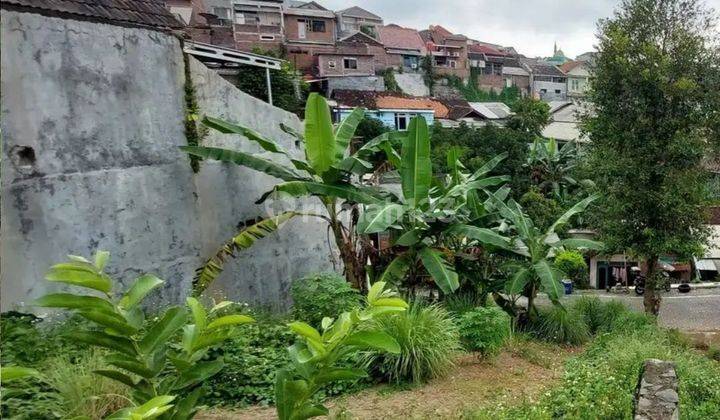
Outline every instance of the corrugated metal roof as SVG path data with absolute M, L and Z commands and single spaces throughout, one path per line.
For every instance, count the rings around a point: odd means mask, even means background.
M 481 115 L 488 119 L 495 120 L 500 119 L 504 119 L 510 116 L 512 113 L 511 109 L 505 104 L 501 102 L 470 102 L 469 105 L 476 111 Z
M 352 7 L 341 10 L 337 12 L 343 15 L 368 19 L 379 20 L 383 19 L 379 16 L 374 14 L 360 7 L 356 6 L 352 6 Z
M 180 28 L 184 26 L 166 9 L 163 0 L 3 0 L 1 5 L 5 8 L 15 6 L 32 12 L 34 10 L 42 14 L 55 14 L 73 16 L 82 19 L 91 19 L 107 23 L 122 24 L 129 24 L 157 28 Z

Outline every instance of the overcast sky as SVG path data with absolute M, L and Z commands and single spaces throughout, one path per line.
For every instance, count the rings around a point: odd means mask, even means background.
M 320 4 L 334 11 L 357 5 L 383 17 L 386 24 L 393 23 L 417 29 L 425 29 L 431 24 L 440 24 L 455 33 L 460 33 L 479 40 L 514 47 L 521 53 L 531 57 L 552 55 L 553 44 L 557 42 L 566 55 L 571 58 L 593 49 L 597 20 L 611 15 L 619 0 L 413 0 L 317 0 Z M 707 4 L 720 11 L 720 0 L 706 0 Z

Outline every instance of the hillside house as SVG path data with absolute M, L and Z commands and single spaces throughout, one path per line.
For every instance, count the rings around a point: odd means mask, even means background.
M 468 80 L 470 73 L 470 68 L 468 58 L 468 39 L 464 35 L 454 34 L 439 25 L 432 25 L 426 30 L 420 31 L 419 33 L 426 46 L 428 52 L 432 57 L 432 64 L 437 74 L 442 75 L 459 77 L 464 81 Z
M 314 2 L 298 3 L 292 2 L 291 7 L 283 8 L 283 21 L 285 36 L 285 44 L 288 58 L 299 70 L 310 71 L 317 63 L 318 54 L 334 52 L 336 38 L 335 13 Z
M 416 97 L 390 92 L 378 92 L 336 89 L 333 93 L 332 97 L 336 104 L 334 111 L 336 120 L 341 121 L 351 113 L 354 108 L 358 107 L 365 108 L 367 117 L 376 118 L 389 128 L 402 131 L 407 130 L 410 119 L 416 116 L 422 116 L 429 125 L 433 124 L 436 115 L 447 116 L 448 110 L 446 106 L 439 102 L 430 98 Z
M 376 39 L 379 39 L 379 30 L 383 25 L 383 18 L 377 15 L 357 6 L 352 7 L 341 10 L 335 12 L 337 24 L 338 38 L 343 38 L 358 32 L 364 33 Z
M 194 40 L 208 43 L 229 48 L 236 48 L 243 51 L 250 51 L 255 48 L 263 50 L 279 51 L 283 43 L 284 31 L 282 14 L 283 0 L 203 0 L 200 4 L 204 10 L 201 14 L 206 22 L 210 39 L 204 39 L 193 36 Z M 197 8 L 197 1 L 193 1 Z
M 419 70 L 421 58 L 428 54 L 424 43 L 418 32 L 414 29 L 401 27 L 395 24 L 391 24 L 379 28 L 379 40 L 384 46 L 386 55 L 385 58 L 385 67 L 391 67 L 408 72 L 415 72 Z
M 566 100 L 567 96 L 567 77 L 559 68 L 554 65 L 533 59 L 519 59 L 524 69 L 530 73 L 530 92 L 534 97 L 545 101 L 562 100 Z
M 575 98 L 584 97 L 589 89 L 590 73 L 590 62 L 586 61 L 570 61 L 560 66 L 560 70 L 567 75 L 567 93 L 568 97 Z

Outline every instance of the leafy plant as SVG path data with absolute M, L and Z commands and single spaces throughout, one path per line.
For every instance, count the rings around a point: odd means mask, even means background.
M 187 146 L 180 148 L 193 156 L 241 165 L 283 180 L 258 199 L 257 204 L 261 203 L 274 194 L 281 193 L 296 197 L 317 196 L 327 211 L 327 215 L 315 215 L 327 221 L 338 247 L 348 281 L 356 288 L 363 290 L 365 286 L 365 265 L 370 248 L 369 241 L 355 233 L 354 224 L 358 216 L 357 203 L 379 203 L 385 199 L 385 194 L 374 188 L 353 183 L 353 175 L 362 175 L 374 171 L 374 166 L 366 160 L 378 152 L 394 153 L 387 147 L 395 140 L 393 135 L 386 133 L 368 142 L 353 154 L 348 151 L 355 131 L 359 123 L 364 117 L 364 110 L 357 108 L 334 128 L 326 100 L 314 92 L 308 98 L 305 110 L 305 131 L 304 136 L 283 125 L 282 129 L 305 143 L 305 160 L 295 159 L 282 147 L 251 129 L 212 117 L 205 117 L 202 123 L 225 134 L 240 134 L 260 146 L 263 150 L 290 161 L 291 167 L 253 154 L 220 148 Z M 212 275 L 206 277 L 205 284 L 217 277 L 222 267 L 222 258 L 215 260 L 213 270 L 207 271 L 201 269 L 199 273 L 207 272 Z M 346 209 L 350 209 L 349 228 L 341 214 Z M 223 257 L 232 254 L 227 252 L 222 252 Z
M 467 350 L 474 351 L 478 351 L 485 356 L 492 356 L 498 353 L 511 332 L 511 318 L 503 311 L 499 307 L 492 306 L 490 307 L 478 307 L 463 314 L 458 321 L 458 327 L 462 343 Z
M 609 329 L 609 317 L 606 309 L 606 305 L 597 297 L 582 296 L 573 304 L 572 309 L 581 314 L 591 334 L 595 334 L 604 329 Z
M 587 342 L 591 336 L 587 325 L 581 313 L 558 306 L 553 307 L 541 310 L 538 318 L 531 323 L 530 327 L 539 338 L 562 344 L 578 345 Z
M 471 311 L 478 307 L 486 305 L 487 299 L 487 295 L 473 291 L 465 291 L 454 293 L 455 294 L 445 296 L 442 302 L 442 306 L 449 312 L 454 315 L 459 316 Z
M 389 353 L 371 352 L 364 356 L 365 364 L 376 377 L 396 383 L 405 382 L 421 383 L 429 379 L 446 375 L 454 365 L 454 357 L 460 346 L 458 329 L 450 314 L 438 305 L 425 305 L 415 301 L 406 312 L 392 317 L 381 317 L 374 320 L 373 327 L 391 337 L 399 344 L 399 352 Z
M 336 318 L 343 312 L 347 312 L 360 306 L 361 296 L 359 292 L 351 287 L 343 277 L 333 273 L 311 275 L 293 282 L 290 292 L 293 300 L 293 315 L 295 319 L 304 320 L 309 324 L 317 328 L 320 327 L 322 319 L 326 317 Z
M 579 288 L 587 288 L 588 284 L 587 277 L 589 276 L 587 271 L 588 267 L 582 254 L 575 250 L 566 250 L 558 253 L 555 258 L 554 263 L 555 267 L 567 275 L 568 278 Z
M 527 217 L 518 203 L 510 199 L 507 204 L 495 195 L 490 195 L 493 203 L 515 233 L 513 251 L 522 258 L 517 264 L 513 274 L 505 285 L 504 292 L 513 299 L 524 293 L 528 298 L 527 313 L 530 318 L 535 316 L 534 300 L 538 291 L 544 291 L 553 303 L 559 305 L 559 299 L 562 294 L 562 286 L 560 281 L 564 274 L 553 265 L 552 260 L 554 255 L 563 250 L 580 248 L 591 249 L 602 249 L 602 243 L 585 239 L 561 239 L 556 231 L 569 222 L 573 216 L 583 212 L 591 202 L 598 198 L 594 195 L 579 202 L 562 215 L 546 230 L 542 231 L 536 227 L 531 219 Z M 514 303 L 509 306 L 504 298 L 495 293 L 495 298 L 503 308 L 515 315 Z
M 387 353 L 398 353 L 400 349 L 397 342 L 385 332 L 368 327 L 374 319 L 392 318 L 389 314 L 406 311 L 407 303 L 390 290 L 385 290 L 385 282 L 376 282 L 369 290 L 366 301 L 367 307 L 342 313 L 334 320 L 326 316 L 321 323 L 322 333 L 308 324 L 300 321 L 290 322 L 289 327 L 300 338 L 288 350 L 291 361 L 291 367 L 278 371 L 276 378 L 276 404 L 279 420 L 304 419 L 328 414 L 327 408 L 320 404 L 313 404 L 312 398 L 323 386 L 329 383 L 342 380 L 356 380 L 366 377 L 367 373 L 363 369 L 338 366 L 338 362 L 348 355 L 363 350 L 372 349 Z
M 402 250 L 388 266 L 380 278 L 383 281 L 400 282 L 408 276 L 413 287 L 420 267 L 424 269 L 443 293 L 449 294 L 457 290 L 460 285 L 457 273 L 449 260 L 454 257 L 449 244 L 461 244 L 464 236 L 482 244 L 509 248 L 509 241 L 492 230 L 466 225 L 469 220 L 482 214 L 484 209 L 476 190 L 501 185 L 509 179 L 504 176 L 486 176 L 505 156 L 498 156 L 471 175 L 466 174 L 454 150 L 447 157 L 453 168 L 445 184 L 438 184 L 431 187 L 432 173 L 430 158 L 430 141 L 428 128 L 424 118 L 415 116 L 409 123 L 407 136 L 403 140 L 400 169 L 402 196 L 388 202 L 368 205 L 358 221 L 358 232 L 366 234 L 395 230 L 398 236 L 393 244 Z
M 536 138 L 529 154 L 527 164 L 531 172 L 531 179 L 544 194 L 550 194 L 562 203 L 566 202 L 568 195 L 580 189 L 590 189 L 595 186 L 594 181 L 587 179 L 578 180 L 574 176 L 574 170 L 579 160 L 579 150 L 576 142 L 569 142 L 561 147 L 555 139 L 543 140 Z
M 46 276 L 47 280 L 92 290 L 96 294 L 55 293 L 44 296 L 35 303 L 40 306 L 67 309 L 89 320 L 96 328 L 89 329 L 79 328 L 69 334 L 76 341 L 111 350 L 105 361 L 114 368 L 95 370 L 96 374 L 115 380 L 131 388 L 134 406 L 125 408 L 113 414 L 112 418 L 152 418 L 162 415 L 174 419 L 191 419 L 197 410 L 196 404 L 201 395 L 200 383 L 222 370 L 223 360 L 203 360 L 210 348 L 223 342 L 231 336 L 234 326 L 252 322 L 252 318 L 239 314 L 219 315 L 226 302 L 207 311 L 194 297 L 186 300 L 193 321 L 188 323 L 188 313 L 183 307 L 173 306 L 147 325 L 141 304 L 148 294 L 165 282 L 150 274 L 141 275 L 126 292 L 117 297 L 112 294 L 113 281 L 104 271 L 110 253 L 98 250 L 92 262 L 80 256 L 70 256 L 70 262 L 53 265 Z M 183 334 L 179 341 L 175 339 L 181 329 Z

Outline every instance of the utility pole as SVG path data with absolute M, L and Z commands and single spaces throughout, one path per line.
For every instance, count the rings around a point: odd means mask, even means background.
M 271 84 L 270 69 L 266 67 L 266 80 L 268 96 L 268 101 L 270 105 L 273 105 L 272 91 Z

